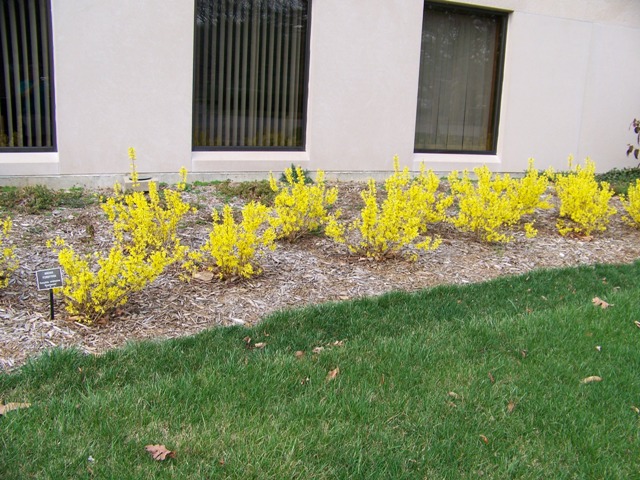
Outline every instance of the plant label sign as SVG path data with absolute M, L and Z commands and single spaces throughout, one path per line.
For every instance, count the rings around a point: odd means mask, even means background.
M 38 290 L 50 290 L 54 288 L 60 287 L 64 286 L 63 285 L 62 273 L 61 268 L 54 268 L 50 269 L 40 270 L 36 271 L 36 276 L 37 286 Z

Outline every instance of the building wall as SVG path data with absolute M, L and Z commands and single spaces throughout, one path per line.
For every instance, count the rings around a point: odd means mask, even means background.
M 636 46 L 640 44 L 640 2 L 633 0 L 477 0 L 472 4 L 508 10 L 507 44 L 497 155 L 413 154 L 413 148 L 423 8 L 423 0 L 312 0 L 312 14 L 306 151 L 302 152 L 191 152 L 191 114 L 194 2 L 190 0 L 52 0 L 57 136 L 57 153 L 0 153 L 0 176 L 25 175 L 98 176 L 105 178 L 128 171 L 127 147 L 137 147 L 139 170 L 157 173 L 177 172 L 181 166 L 208 178 L 265 176 L 269 171 L 280 171 L 293 162 L 313 170 L 320 168 L 337 177 L 383 175 L 391 168 L 392 155 L 399 154 L 402 164 L 417 169 L 422 160 L 433 170 L 446 171 L 487 163 L 496 171 L 522 172 L 531 156 L 539 167 L 565 168 L 569 153 L 580 159 L 590 155 L 601 170 L 636 164 L 625 156 L 626 144 L 635 140 L 628 128 L 632 118 L 640 116 L 639 65 Z M 86 183 L 99 177 L 76 179 Z
M 637 82 L 640 72 L 640 62 L 633 62 L 635 46 L 640 39 L 640 29 L 613 24 L 595 23 L 591 20 L 554 17 L 539 13 L 515 12 L 510 17 L 500 133 L 502 147 L 499 151 L 501 170 L 520 171 L 527 157 L 534 157 L 539 165 L 566 168 L 566 157 L 572 153 L 578 160 L 590 155 L 601 171 L 616 167 L 632 166 L 633 162 L 625 156 L 625 147 L 633 138 L 628 129 L 632 119 L 640 114 L 640 95 Z M 640 18 L 640 3 L 619 2 L 634 6 L 636 22 Z
M 128 172 L 127 148 L 133 145 L 138 149 L 140 170 L 173 171 L 190 162 L 193 22 L 193 3 L 180 0 L 139 0 L 132 2 L 121 0 L 53 0 L 54 43 L 56 78 L 56 100 L 58 131 L 58 148 L 61 174 L 90 174 Z

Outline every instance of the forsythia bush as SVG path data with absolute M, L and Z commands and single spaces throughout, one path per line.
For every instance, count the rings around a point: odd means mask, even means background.
M 330 220 L 325 231 L 327 235 L 342 243 L 346 243 L 345 230 L 349 232 L 355 231 L 360 234 L 361 240 L 356 243 L 348 243 L 349 250 L 354 253 L 363 253 L 372 258 L 380 259 L 398 252 L 410 245 L 423 250 L 432 250 L 437 248 L 442 241 L 427 236 L 421 241 L 414 243 L 421 233 L 425 233 L 427 223 L 445 220 L 445 211 L 451 202 L 451 198 L 436 194 L 440 180 L 430 171 L 426 173 L 423 165 L 418 177 L 412 180 L 408 167 L 400 171 L 397 155 L 394 159 L 394 172 L 385 182 L 386 197 L 380 206 L 378 202 L 376 185 L 373 179 L 369 181 L 367 189 L 360 193 L 365 204 L 358 219 L 346 227 Z M 416 259 L 415 254 L 410 257 Z
M 60 263 L 66 274 L 65 285 L 60 289 L 66 300 L 66 309 L 70 314 L 80 316 L 80 320 L 89 324 L 127 302 L 129 295 L 140 290 L 153 281 L 170 265 L 186 255 L 187 248 L 181 245 L 177 233 L 177 223 L 191 209 L 182 199 L 179 191 L 164 190 L 164 203 L 160 198 L 155 182 L 149 182 L 148 198 L 144 192 L 122 192 L 119 185 L 115 186 L 115 196 L 109 199 L 102 206 L 113 228 L 114 242 L 108 254 L 98 252 L 87 255 L 78 254 L 60 238 L 47 244 L 56 252 Z M 132 147 L 128 152 L 131 163 L 131 176 L 134 186 L 138 183 L 135 165 L 135 151 Z M 186 183 L 186 170 L 182 169 L 180 186 Z
M 471 180 L 469 172 L 465 170 L 460 179 L 457 171 L 451 172 L 448 178 L 452 195 L 456 198 L 458 209 L 457 216 L 448 219 L 459 229 L 478 233 L 483 240 L 489 242 L 510 242 L 514 237 L 508 233 L 526 214 L 530 214 L 540 208 L 551 208 L 549 202 L 542 197 L 548 185 L 548 175 L 540 175 L 533 167 L 531 159 L 526 175 L 521 179 L 512 179 L 509 174 L 493 175 L 486 165 L 473 170 L 477 178 L 477 183 Z M 532 222 L 524 225 L 526 237 L 534 237 L 537 233 Z
M 102 206 L 112 224 L 116 241 L 122 246 L 137 245 L 145 245 L 150 254 L 159 250 L 164 250 L 166 254 L 175 261 L 180 259 L 184 256 L 186 248 L 180 245 L 180 240 L 177 235 L 177 227 L 179 222 L 192 208 L 182 200 L 181 192 L 168 189 L 164 190 L 164 202 L 162 202 L 155 182 L 149 182 L 149 193 L 135 192 L 122 193 L 116 185 L 116 196 L 108 199 Z
M 273 228 L 269 227 L 260 233 L 261 226 L 268 221 L 269 208 L 259 203 L 251 202 L 242 208 L 242 220 L 239 224 L 234 220 L 232 209 L 228 204 L 223 207 L 222 217 L 215 209 L 212 215 L 213 219 L 213 227 L 206 244 L 198 250 L 188 253 L 189 260 L 182 267 L 194 273 L 199 267 L 203 267 L 216 274 L 221 280 L 237 276 L 249 278 L 261 272 L 255 261 L 257 255 L 267 249 L 274 250 L 276 234 Z
M 154 281 L 173 260 L 167 254 L 166 250 L 157 250 L 150 253 L 144 243 L 134 244 L 125 249 L 119 244 L 114 245 L 106 256 L 101 252 L 85 255 L 78 254 L 61 239 L 57 238 L 54 242 L 49 242 L 48 246 L 57 252 L 59 261 L 66 274 L 64 286 L 60 289 L 66 300 L 66 310 L 73 315 L 79 316 L 80 321 L 89 324 L 113 311 L 127 302 L 130 294 L 141 290 L 148 284 Z
M 616 209 L 610 206 L 610 200 L 615 193 L 607 182 L 597 182 L 595 178 L 595 163 L 587 157 L 584 168 L 579 165 L 573 166 L 571 156 L 569 159 L 570 173 L 555 175 L 555 183 L 557 195 L 560 201 L 559 219 L 557 223 L 557 227 L 560 234 L 565 235 L 572 233 L 583 236 L 588 236 L 595 231 L 605 231 L 610 217 L 616 213 Z
M 640 228 L 640 179 L 638 179 L 634 185 L 630 185 L 626 196 L 621 196 L 621 202 L 627 214 L 623 218 L 628 224 L 636 228 Z
M 316 174 L 316 181 L 312 184 L 306 184 L 306 178 L 301 167 L 294 168 L 287 168 L 284 173 L 287 182 L 279 185 L 274 177 L 270 174 L 270 185 L 272 190 L 278 194 L 275 198 L 273 211 L 275 215 L 269 218 L 269 222 L 276 231 L 278 238 L 284 238 L 292 241 L 308 233 L 316 231 L 330 222 L 334 222 L 340 215 L 339 211 L 332 214 L 328 213 L 328 209 L 334 204 L 338 196 L 337 188 L 326 189 L 323 171 L 318 170 Z
M 0 288 L 4 288 L 8 285 L 10 276 L 18 268 L 18 263 L 13 248 L 5 245 L 6 240 L 12 229 L 12 220 L 8 217 L 4 220 L 0 221 Z

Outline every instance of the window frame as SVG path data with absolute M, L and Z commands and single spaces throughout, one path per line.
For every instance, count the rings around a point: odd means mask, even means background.
M 197 38 L 196 34 L 197 22 L 197 6 L 198 0 L 194 0 L 194 26 L 193 49 L 192 96 L 192 122 L 190 131 L 191 135 L 191 147 L 193 152 L 272 152 L 276 151 L 287 152 L 302 152 L 306 151 L 307 136 L 308 110 L 308 100 L 310 73 L 311 38 L 312 18 L 312 6 L 313 0 L 306 0 L 307 4 L 307 17 L 306 34 L 304 39 L 305 45 L 304 49 L 305 53 L 304 64 L 302 69 L 304 77 L 302 92 L 302 108 L 301 145 L 292 146 L 196 146 L 193 139 L 196 111 L 194 107 L 194 100 L 196 92 L 196 73 L 195 66 L 197 50 L 196 46 Z
M 427 10 L 436 10 L 440 12 L 472 14 L 487 16 L 495 16 L 500 18 L 500 23 L 497 34 L 498 42 L 495 60 L 495 69 L 494 74 L 495 82 L 493 94 L 491 124 L 489 131 L 492 145 L 490 149 L 482 150 L 475 150 L 436 148 L 417 148 L 416 141 L 418 126 L 418 117 L 420 78 L 418 80 L 418 97 L 416 103 L 416 117 L 414 133 L 414 154 L 446 154 L 493 155 L 497 154 L 499 128 L 500 124 L 500 117 L 507 37 L 507 25 L 510 11 L 506 10 L 463 5 L 454 3 L 425 0 L 424 5 L 421 33 L 420 62 L 419 68 L 421 71 L 422 53 L 422 37 L 425 28 L 424 23 Z
M 44 0 L 46 13 L 46 17 L 48 32 L 47 38 L 48 44 L 48 57 L 50 78 L 49 83 L 50 98 L 51 132 L 51 146 L 36 146 L 8 147 L 0 146 L 0 153 L 46 153 L 57 152 L 57 125 L 55 83 L 55 71 L 54 52 L 53 29 L 52 0 Z M 30 0 L 36 3 L 40 0 Z

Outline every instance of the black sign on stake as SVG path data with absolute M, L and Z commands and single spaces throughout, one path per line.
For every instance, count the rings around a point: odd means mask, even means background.
M 54 304 L 53 289 L 64 286 L 63 285 L 62 273 L 61 268 L 53 268 L 51 269 L 39 270 L 35 272 L 37 285 L 38 290 L 49 290 L 50 302 L 50 318 L 54 320 Z

